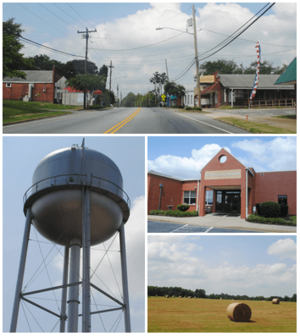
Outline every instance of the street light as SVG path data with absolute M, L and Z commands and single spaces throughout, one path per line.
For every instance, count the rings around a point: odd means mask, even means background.
M 198 96 L 198 103 L 199 107 L 201 107 L 201 103 L 200 84 L 199 72 L 198 57 L 197 38 L 196 23 L 195 18 L 195 14 L 194 5 L 192 6 L 193 14 L 193 21 L 194 33 L 189 33 L 188 30 L 188 26 L 191 26 L 192 24 L 191 19 L 187 20 L 187 24 L 186 31 L 183 31 L 176 29 L 168 27 L 160 27 L 156 28 L 156 30 L 169 29 L 173 30 L 180 31 L 183 33 L 186 33 L 194 35 L 194 45 L 195 49 L 196 69 L 197 86 Z M 199 31 L 202 30 L 201 28 Z

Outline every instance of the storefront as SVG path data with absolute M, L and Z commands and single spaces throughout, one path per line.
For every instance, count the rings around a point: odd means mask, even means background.
M 201 171 L 201 179 L 187 180 L 183 180 L 151 171 L 148 174 L 148 211 L 160 209 L 164 210 L 171 209 L 176 209 L 177 204 L 190 204 L 190 211 L 197 210 L 200 216 L 205 216 L 205 214 L 210 212 L 240 216 L 244 219 L 250 214 L 254 213 L 257 204 L 267 201 L 289 204 L 289 215 L 296 215 L 296 171 L 266 172 L 257 172 L 253 169 L 245 166 L 229 153 L 225 149 L 221 149 L 219 153 L 214 157 L 208 163 Z

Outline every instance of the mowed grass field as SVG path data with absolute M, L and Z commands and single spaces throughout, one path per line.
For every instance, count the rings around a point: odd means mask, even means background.
M 278 306 L 269 301 L 245 301 L 223 300 L 201 299 L 175 298 L 153 297 L 148 297 L 148 332 L 296 332 L 296 303 L 292 302 L 281 302 Z M 246 304 L 250 307 L 252 312 L 251 321 L 246 323 L 239 323 L 231 321 L 227 316 L 226 311 L 228 305 L 235 302 L 241 302 Z

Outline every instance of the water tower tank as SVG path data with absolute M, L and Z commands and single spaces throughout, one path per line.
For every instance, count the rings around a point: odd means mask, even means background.
M 61 149 L 48 154 L 38 165 L 33 176 L 32 185 L 24 195 L 24 213 L 31 206 L 33 218 L 33 224 L 44 237 L 57 244 L 68 246 L 71 240 L 75 238 L 82 240 L 83 194 L 83 187 L 87 185 L 90 189 L 90 197 L 91 213 L 90 217 L 91 245 L 96 245 L 110 238 L 129 217 L 130 201 L 127 195 L 123 190 L 123 180 L 120 171 L 114 162 L 102 153 L 83 147 L 74 146 Z

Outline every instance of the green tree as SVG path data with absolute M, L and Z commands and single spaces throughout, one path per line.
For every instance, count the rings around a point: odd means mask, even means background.
M 160 83 L 165 84 L 167 80 L 167 76 L 164 72 L 161 74 L 157 72 L 156 72 L 152 75 L 154 76 L 150 78 L 150 82 L 154 84 L 157 83 L 157 84 Z
M 14 17 L 2 23 L 3 25 L 3 78 L 7 76 L 10 77 L 18 77 L 25 78 L 26 74 L 22 70 L 27 67 L 31 68 L 31 61 L 24 57 L 24 54 L 21 54 L 20 51 L 24 46 L 20 42 L 21 33 L 24 31 L 21 27 L 21 24 L 14 23 Z
M 171 82 L 167 81 L 164 87 L 164 90 L 165 94 L 168 93 L 172 95 L 181 96 L 185 95 L 185 87 L 181 85 L 177 84 L 173 81 Z
M 133 107 L 135 106 L 136 98 L 135 94 L 131 92 L 130 92 L 126 95 L 127 96 L 123 98 L 122 102 L 122 106 L 127 107 Z
M 243 67 L 239 68 L 236 63 L 232 60 L 226 61 L 228 60 L 219 59 L 221 60 L 213 61 L 208 61 L 204 63 L 201 64 L 199 68 L 203 75 L 210 75 L 217 71 L 218 73 L 227 74 L 231 74 L 242 73 L 242 71 Z
M 262 61 L 264 62 L 260 62 L 260 74 L 268 74 L 275 73 L 273 72 L 277 69 L 273 67 L 273 64 L 268 61 Z M 246 68 L 244 72 L 246 74 L 255 74 L 256 72 L 257 66 L 257 62 L 252 62 L 249 67 Z

